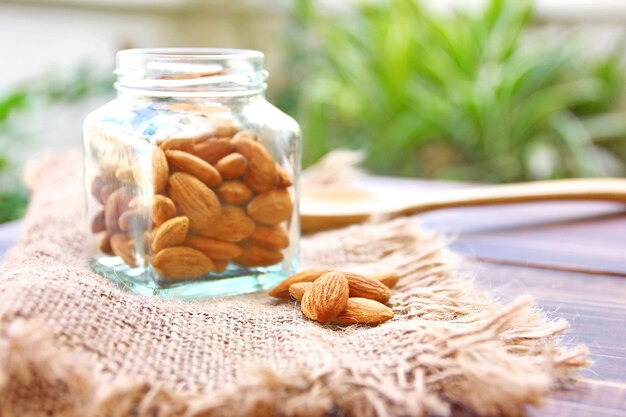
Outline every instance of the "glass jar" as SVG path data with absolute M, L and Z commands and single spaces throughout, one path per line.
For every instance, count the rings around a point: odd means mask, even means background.
M 117 98 L 87 116 L 84 125 L 85 180 L 87 191 L 88 242 L 92 269 L 124 286 L 142 294 L 191 298 L 252 292 L 270 287 L 298 269 L 299 220 L 298 213 L 298 179 L 300 168 L 300 132 L 297 123 L 268 102 L 264 96 L 267 74 L 263 67 L 263 54 L 257 51 L 229 49 L 137 49 L 120 51 L 117 55 Z

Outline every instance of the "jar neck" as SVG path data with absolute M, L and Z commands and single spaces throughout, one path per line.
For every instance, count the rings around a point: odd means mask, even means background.
M 268 73 L 263 69 L 263 54 L 256 51 L 232 49 L 193 49 L 135 49 L 120 51 L 117 55 L 117 67 L 115 71 L 117 78 L 115 85 L 120 99 L 139 100 L 169 99 L 191 101 L 198 99 L 217 101 L 223 100 L 229 102 L 263 97 Z

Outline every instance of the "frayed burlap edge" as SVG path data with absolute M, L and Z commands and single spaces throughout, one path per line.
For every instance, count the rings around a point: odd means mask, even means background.
M 152 381 L 102 374 L 95 371 L 94 363 L 75 351 L 59 347 L 43 322 L 15 319 L 0 327 L 0 413 L 3 417 L 52 415 L 66 417 L 135 417 L 294 416 L 311 417 L 334 416 L 422 416 L 428 414 L 447 415 L 451 406 L 460 406 L 484 415 L 522 415 L 526 405 L 540 405 L 550 390 L 571 382 L 574 371 L 588 364 L 586 347 L 562 348 L 558 339 L 569 327 L 564 320 L 549 321 L 533 307 L 530 297 L 522 297 L 504 306 L 495 303 L 474 286 L 470 276 L 459 272 L 455 257 L 438 236 L 415 229 L 413 221 L 402 219 L 375 226 L 360 226 L 310 237 L 303 242 L 304 256 L 338 266 L 323 255 L 333 252 L 333 243 L 348 254 L 341 255 L 353 261 L 347 268 L 358 270 L 359 264 L 377 261 L 382 268 L 393 267 L 401 271 L 402 279 L 392 301 L 397 320 L 385 324 L 386 328 L 402 329 L 406 346 L 400 358 L 390 352 L 390 367 L 383 371 L 349 367 L 277 373 L 264 369 L 251 369 L 245 381 L 213 392 L 179 392 Z M 376 237 L 375 251 L 362 245 L 367 234 Z M 15 267 L 22 255 L 13 254 L 7 262 Z M 29 392 L 45 393 L 45 398 L 29 398 Z M 331 330 L 349 332 L 358 330 L 337 328 Z M 25 402 L 32 400 L 32 410 Z

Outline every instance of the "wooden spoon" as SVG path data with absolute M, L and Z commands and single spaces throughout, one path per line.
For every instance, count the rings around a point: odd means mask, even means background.
M 612 178 L 574 179 L 482 186 L 422 193 L 412 193 L 393 187 L 383 187 L 372 189 L 363 189 L 344 187 L 303 187 L 300 209 L 302 229 L 305 233 L 341 227 L 366 221 L 373 216 L 377 216 L 389 218 L 449 208 L 530 202 L 562 200 L 596 200 L 613 201 L 626 203 L 626 179 Z

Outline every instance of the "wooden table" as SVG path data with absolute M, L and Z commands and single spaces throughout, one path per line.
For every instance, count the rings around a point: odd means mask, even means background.
M 543 409 L 529 410 L 532 416 L 626 416 L 626 206 L 620 204 L 567 202 L 456 209 L 430 213 L 421 216 L 424 227 L 448 233 L 456 237 L 452 247 L 468 258 L 467 267 L 476 273 L 479 284 L 488 291 L 507 300 L 523 293 L 534 295 L 538 305 L 552 316 L 565 317 L 570 323 L 572 328 L 566 342 L 571 345 L 583 343 L 589 347 L 594 365 L 581 373 L 583 381 L 575 390 L 555 393 Z M 452 184 L 383 178 L 369 178 L 368 181 L 376 181 L 411 192 L 429 193 Z M 19 223 L 0 226 L 0 256 L 15 239 L 19 229 Z

